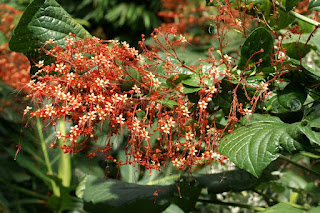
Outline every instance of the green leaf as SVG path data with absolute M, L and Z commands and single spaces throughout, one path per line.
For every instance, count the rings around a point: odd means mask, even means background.
M 275 114 L 288 112 L 289 110 L 280 104 L 277 96 L 276 95 L 274 96 L 269 99 L 265 101 L 265 105 L 267 110 L 273 112 L 271 113 L 275 113 Z
M 131 90 L 134 85 L 138 82 L 141 82 L 142 80 L 140 73 L 134 69 L 130 67 L 131 68 L 126 69 L 127 74 L 125 76 L 123 81 L 120 86 L 123 91 L 127 91 Z
M 254 30 L 249 36 L 244 43 L 241 49 L 241 59 L 239 63 L 239 68 L 244 68 L 248 61 L 250 59 L 249 63 L 258 62 L 261 58 L 263 61 L 259 64 L 263 67 L 270 66 L 270 62 L 271 58 L 270 55 L 273 45 L 273 39 L 269 32 L 265 28 L 259 27 Z M 261 50 L 262 48 L 265 52 L 255 54 L 251 59 L 250 58 L 250 57 L 256 52 Z
M 171 108 L 175 106 L 175 105 L 179 105 L 178 104 L 176 101 L 172 100 L 165 99 L 163 100 L 157 100 L 156 102 L 161 104 L 167 107 Z
M 287 27 L 289 25 L 294 21 L 295 21 L 295 17 L 292 16 L 286 12 L 281 10 L 280 9 L 277 15 L 276 20 L 275 22 L 275 20 L 274 13 L 270 18 L 269 25 L 275 28 L 277 31 Z
M 168 79 L 167 78 L 166 83 L 170 88 L 174 88 L 180 84 L 182 80 L 184 80 L 190 78 L 190 75 L 184 74 L 180 74 L 177 76 L 179 77 L 174 80 L 172 79 L 174 79 L 176 75 L 172 76 Z
M 140 168 L 138 164 L 135 164 L 135 166 L 132 164 L 126 164 L 128 165 L 124 165 L 120 166 L 120 170 L 121 176 L 123 179 L 123 181 L 130 183 L 135 183 L 137 182 L 139 178 Z M 118 156 L 118 160 L 123 161 L 123 162 L 130 161 L 130 159 L 127 160 L 127 156 L 124 150 L 123 150 L 121 151 L 120 151 Z
M 308 116 L 303 119 L 300 123 L 299 127 L 300 129 L 311 142 L 320 146 L 320 111 L 319 106 L 317 106 L 315 111 Z
M 216 194 L 217 194 L 230 191 L 239 192 L 252 189 L 261 181 L 249 173 L 243 170 L 231 170 L 233 171 L 228 171 L 220 173 L 212 174 L 195 174 L 194 176 L 197 181 L 198 181 L 200 186 L 202 187 L 206 187 L 207 188 L 209 193 Z
M 252 114 L 250 119 L 246 116 L 242 118 L 241 122 L 244 126 L 238 128 L 228 135 L 223 138 L 220 144 L 220 151 L 233 162 L 236 166 L 249 172 L 258 178 L 264 169 L 273 161 L 277 159 L 281 151 L 284 150 L 288 152 L 294 152 L 303 149 L 302 145 L 295 139 L 300 137 L 298 125 L 296 124 L 288 124 L 284 123 L 277 117 L 259 114 Z
M 300 189 L 304 190 L 307 185 L 307 181 L 298 174 L 290 170 L 285 172 L 280 176 L 280 180 L 279 180 L 282 184 L 284 186 L 294 189 Z
M 301 47 L 305 45 L 308 40 L 308 44 L 306 44 L 316 50 L 320 51 L 320 34 L 313 34 L 310 38 L 310 34 L 306 33 L 304 33 L 300 35 L 299 34 L 295 34 L 291 35 L 291 37 L 283 40 L 282 44 L 287 44 L 294 43 L 295 45 L 298 43 L 300 43 Z M 307 53 L 308 48 L 304 51 Z M 301 53 L 302 53 L 303 49 L 300 49 Z M 297 59 L 300 60 L 300 59 L 301 58 Z M 300 48 L 300 46 L 298 47 Z M 304 52 L 303 54 L 305 54 Z
M 300 66 L 300 61 L 299 61 L 295 59 L 290 59 L 289 62 L 296 67 L 300 68 L 300 69 L 294 72 L 294 76 L 296 79 L 297 80 L 306 87 L 309 87 L 320 82 L 320 72 L 313 69 L 307 65 L 305 64 L 301 64 Z
M 198 187 L 198 182 L 196 181 L 188 182 L 190 181 L 183 181 L 179 183 L 180 191 L 179 197 L 177 196 L 176 196 L 172 198 L 172 202 L 179 206 L 184 212 L 192 212 L 194 209 L 195 211 L 195 206 L 198 198 L 200 195 L 201 189 L 202 188 Z
M 277 213 L 282 212 L 299 213 L 303 213 L 304 211 L 300 209 L 295 208 L 289 205 L 283 203 L 279 203 L 261 212 L 266 213 Z
M 303 0 L 286 0 L 285 5 L 286 11 L 288 12 L 294 8 L 297 4 L 298 3 Z
M 290 42 L 292 43 L 289 43 L 283 44 L 283 47 L 287 50 L 286 53 L 290 58 L 293 58 L 297 60 L 301 60 L 300 59 L 305 57 L 307 53 L 309 53 L 312 47 L 311 45 L 306 45 L 306 46 L 302 43 Z
M 178 208 L 180 207 L 174 204 L 171 204 L 166 210 L 161 213 L 186 213 L 180 208 Z
M 11 50 L 18 52 L 27 53 L 33 53 L 35 49 L 42 47 L 48 39 L 54 39 L 54 44 L 63 46 L 65 43 L 64 38 L 70 33 L 74 34 L 79 37 L 82 38 L 90 37 L 90 34 L 67 13 L 55 0 L 34 0 L 26 9 L 21 18 L 18 24 L 14 30 L 11 38 L 9 42 L 9 46 Z
M 319 213 L 320 211 L 320 206 L 316 207 L 314 207 L 309 210 L 308 213 Z
M 189 93 L 193 93 L 198 91 L 202 89 L 199 87 L 193 87 L 183 86 L 183 93 L 188 94 Z
M 309 10 L 311 10 L 320 12 L 320 0 L 310 0 L 309 3 L 308 11 Z
M 200 83 L 199 77 L 198 79 L 197 76 L 193 75 L 191 76 L 190 77 L 190 78 L 185 79 L 180 82 L 183 83 L 185 85 L 195 87 L 199 87 L 201 86 Z
M 174 185 L 168 186 L 163 186 L 157 185 L 147 186 L 127 183 L 116 180 L 106 180 L 90 175 L 88 175 L 83 196 L 84 204 L 84 210 L 91 212 L 105 212 L 106 208 L 110 213 L 119 212 L 161 212 L 167 208 L 170 204 L 169 199 L 173 196 L 173 192 L 176 190 Z M 153 193 L 157 191 L 158 195 L 155 202 L 155 198 Z
M 284 89 L 280 91 L 278 91 L 278 93 L 277 97 L 280 104 L 291 111 L 298 111 L 302 109 L 303 107 L 303 105 L 307 97 L 307 92 L 305 88 L 305 87 L 298 83 L 289 83 Z
M 62 180 L 57 176 L 53 175 L 49 175 L 50 178 L 54 180 L 55 183 L 59 186 L 60 192 L 60 196 L 58 197 L 54 195 L 53 195 L 49 198 L 48 207 L 54 210 L 58 210 L 61 212 L 67 210 L 78 210 L 83 209 L 83 204 L 82 200 L 78 199 L 78 198 L 71 195 L 70 196 L 71 192 L 75 189 L 72 187 L 64 187 L 62 184 Z
M 51 187 L 51 182 L 50 184 L 51 179 L 45 174 L 46 173 L 33 162 L 35 161 L 31 159 L 27 156 L 22 153 L 19 153 L 17 156 L 16 160 L 18 164 L 22 167 L 26 169 L 37 177 L 39 178 L 50 187 Z M 14 156 L 15 152 L 12 150 L 8 148 L 5 148 L 6 151 L 13 156 Z

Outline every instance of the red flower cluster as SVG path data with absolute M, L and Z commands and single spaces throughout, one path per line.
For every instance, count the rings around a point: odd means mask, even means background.
M 30 67 L 28 59 L 24 55 L 20 53 L 13 52 L 8 49 L 8 43 L 3 43 L 5 44 L 0 45 L 0 77 L 3 81 L 5 83 L 9 85 L 14 88 L 21 89 L 25 88 L 26 83 L 30 82 L 30 77 L 29 73 Z M 14 26 L 14 22 L 21 14 L 21 12 L 5 4 L 0 4 L 0 31 L 4 33 L 7 39 L 9 39 L 11 35 L 11 31 L 13 30 Z
M 218 93 L 221 76 L 227 75 L 212 68 L 209 75 L 200 75 L 202 89 L 198 92 L 200 99 L 198 103 L 191 103 L 182 91 L 182 85 L 174 85 L 174 81 L 178 78 L 180 73 L 178 69 L 182 67 L 192 73 L 197 73 L 202 70 L 202 66 L 188 66 L 181 62 L 174 50 L 173 45 L 186 41 L 182 36 L 173 41 L 168 40 L 169 35 L 162 35 L 158 29 L 152 34 L 156 44 L 166 53 L 162 58 L 158 53 L 148 50 L 144 44 L 144 38 L 141 44 L 142 50 L 141 54 L 125 42 L 112 41 L 104 41 L 97 38 L 82 39 L 76 40 L 75 36 L 71 35 L 65 39 L 67 45 L 63 48 L 56 46 L 51 40 L 46 44 L 54 47 L 45 52 L 55 59 L 55 63 L 45 65 L 45 61 L 39 61 L 36 65 L 40 68 L 28 85 L 31 92 L 28 97 L 33 98 L 38 108 L 33 111 L 30 106 L 26 108 L 25 113 L 30 113 L 31 117 L 38 117 L 55 125 L 56 120 L 69 118 L 73 125 L 65 136 L 58 132 L 56 138 L 64 138 L 65 144 L 61 148 L 67 153 L 76 153 L 82 150 L 91 148 L 96 138 L 96 130 L 103 125 L 107 125 L 110 136 L 105 145 L 89 152 L 89 157 L 103 155 L 108 159 L 114 160 L 110 153 L 112 145 L 110 138 L 115 135 L 128 131 L 128 140 L 125 147 L 128 158 L 127 163 L 133 164 L 137 163 L 148 169 L 159 169 L 170 161 L 180 169 L 185 169 L 190 166 L 215 161 L 223 162 L 225 158 L 215 151 L 222 134 L 215 127 L 212 117 L 206 110 L 208 103 Z M 205 78 L 211 78 L 211 86 L 203 83 Z M 172 81 L 173 87 L 167 86 L 166 81 Z M 167 42 L 162 44 L 159 40 Z M 54 141 L 53 146 L 58 146 Z

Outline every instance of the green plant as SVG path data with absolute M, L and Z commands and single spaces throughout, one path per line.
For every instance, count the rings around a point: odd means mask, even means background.
M 26 108 L 26 112 L 37 119 L 39 139 L 42 145 L 40 119 L 55 127 L 57 119 L 63 127 L 63 120 L 68 120 L 73 128 L 58 132 L 54 138 L 66 140 L 58 144 L 51 144 L 70 154 L 83 151 L 90 157 L 104 157 L 109 167 L 106 171 L 119 170 L 122 181 L 99 177 L 89 172 L 83 172 L 75 193 L 78 198 L 71 197 L 67 186 L 63 186 L 59 177 L 45 176 L 53 193 L 53 198 L 70 204 L 69 200 L 82 202 L 84 210 L 91 212 L 154 211 L 213 211 L 218 209 L 217 205 L 239 207 L 255 211 L 275 212 L 279 211 L 314 212 L 320 210 L 318 197 L 320 128 L 319 116 L 319 67 L 309 59 L 319 60 L 318 29 L 320 24 L 314 20 L 296 13 L 292 10 L 299 1 L 207 1 L 207 5 L 220 6 L 214 22 L 218 43 L 208 51 L 208 58 L 197 62 L 179 55 L 181 49 L 175 45 L 183 46 L 187 41 L 172 28 L 170 36 L 157 28 L 152 34 L 154 43 L 163 53 L 146 48 L 143 37 L 140 54 L 124 42 L 112 41 L 105 42 L 91 36 L 86 30 L 69 17 L 67 13 L 53 0 L 36 0 L 26 9 L 10 41 L 10 49 L 25 53 L 32 61 L 35 80 L 30 83 L 31 96 L 38 101 L 39 109 Z M 245 40 L 239 52 L 226 52 L 228 34 L 234 32 Z M 240 169 L 207 175 L 211 164 L 217 166 L 226 162 L 224 155 Z M 306 25 L 315 26 L 310 33 L 303 33 L 300 29 Z M 72 96 L 84 98 L 76 102 L 80 107 L 71 107 Z M 310 1 L 310 9 L 317 10 L 317 1 Z M 73 209 L 70 205 L 65 208 L 52 205 L 53 210 Z M 228 26 L 223 22 L 226 14 L 232 17 Z M 239 11 L 239 17 L 233 17 L 231 8 Z M 247 15 L 253 16 L 260 26 L 250 20 Z M 64 23 L 54 27 L 51 21 Z M 61 110 L 62 106 L 68 107 L 69 111 Z M 246 26 L 247 21 L 251 24 L 249 30 Z M 23 154 L 18 152 L 17 159 Z

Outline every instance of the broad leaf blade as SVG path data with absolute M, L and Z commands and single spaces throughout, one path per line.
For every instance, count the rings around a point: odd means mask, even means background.
M 318 110 L 317 110 L 302 120 L 299 126 L 300 129 L 311 142 L 320 146 L 320 111 Z
M 261 211 L 264 213 L 277 213 L 282 212 L 299 213 L 303 213 L 304 211 L 300 209 L 295 208 L 289 205 L 283 203 L 279 203 L 271 207 L 266 209 L 267 210 Z
M 126 182 L 131 183 L 135 183 L 137 182 L 139 178 L 140 170 L 139 164 L 136 163 L 135 165 L 131 164 L 128 164 L 120 166 L 120 171 L 122 179 Z M 124 150 L 123 150 L 118 153 L 118 158 L 120 161 L 127 162 L 131 160 L 126 158 L 128 157 L 127 156 Z
M 281 105 L 291 111 L 298 111 L 302 109 L 303 107 L 303 105 L 307 97 L 307 92 L 305 88 L 305 87 L 298 83 L 289 83 L 284 89 L 280 91 L 278 91 L 278 100 Z
M 270 55 L 273 45 L 273 39 L 270 33 L 264 28 L 260 27 L 256 29 L 249 35 L 249 36 L 243 45 L 241 49 L 241 59 L 239 63 L 240 68 L 244 68 L 244 67 L 248 62 L 249 58 L 250 59 L 250 63 L 256 62 L 256 63 L 261 59 L 262 59 L 261 66 L 264 67 L 270 66 L 270 59 L 271 61 Z M 265 51 L 260 53 L 255 54 L 256 52 L 261 50 L 262 49 Z
M 169 200 L 175 190 L 175 186 L 161 186 L 157 185 L 151 186 L 146 186 L 135 184 L 131 184 L 115 180 L 106 180 L 90 175 L 87 178 L 83 195 L 84 205 L 84 210 L 91 212 L 102 212 L 108 209 L 108 212 L 131 212 L 133 209 L 138 212 L 161 212 L 167 208 L 170 204 Z M 153 194 L 156 190 L 158 194 L 155 204 L 154 202 L 155 198 Z
M 291 10 L 301 1 L 303 0 L 286 0 L 285 5 L 286 10 L 287 12 Z
M 227 171 L 222 173 L 210 174 L 195 174 L 194 176 L 197 181 L 201 187 L 205 187 L 207 188 L 209 193 L 216 194 L 217 194 L 230 191 L 236 192 L 240 192 L 244 190 L 249 190 L 254 188 L 261 181 L 249 173 L 243 170 L 233 170 L 231 171 Z
M 309 3 L 308 11 L 309 10 L 311 10 L 320 12 L 320 0 L 310 0 Z
M 297 133 L 299 128 L 294 124 L 288 124 L 284 123 L 277 117 L 266 115 L 255 114 L 250 116 L 250 121 L 246 115 L 241 121 L 244 126 L 238 128 L 228 135 L 223 138 L 220 144 L 220 151 L 236 165 L 240 168 L 245 170 L 257 177 L 259 177 L 264 169 L 273 161 L 277 159 L 281 150 L 283 149 L 289 152 L 294 152 L 302 148 L 300 144 L 294 138 L 298 137 Z
M 90 37 L 90 34 L 79 24 L 54 0 L 35 0 L 27 7 L 14 31 L 12 36 L 9 42 L 9 46 L 11 50 L 18 52 L 27 53 L 33 53 L 35 49 L 41 47 L 50 39 L 54 39 L 54 44 L 63 46 L 65 42 L 63 39 L 70 33 L 74 34 L 79 37 L 82 38 Z

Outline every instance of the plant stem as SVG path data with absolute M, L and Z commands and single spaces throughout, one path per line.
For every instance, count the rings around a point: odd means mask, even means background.
M 290 163 L 295 166 L 311 173 L 315 175 L 320 176 L 320 172 L 316 171 L 304 166 L 299 164 L 292 160 L 282 155 L 280 155 L 279 158 Z
M 198 199 L 197 201 L 205 203 L 211 203 L 220 205 L 231 206 L 239 207 L 248 209 L 258 211 L 263 211 L 266 209 L 262 207 L 258 207 L 244 204 L 236 203 L 224 202 L 217 200 L 212 200 Z
M 18 191 L 31 196 L 44 200 L 48 201 L 50 199 L 46 196 L 33 191 L 17 186 L 9 183 L 1 178 L 0 177 L 0 182 L 1 182 L 7 186 L 8 186 Z
M 320 155 L 318 155 L 308 152 L 302 152 L 298 153 L 300 154 L 307 157 L 316 159 L 320 159 Z
M 71 166 L 71 162 L 70 153 L 64 153 L 63 149 L 61 149 L 60 152 L 60 158 L 59 163 L 58 176 L 62 181 L 63 186 L 68 187 L 70 186 L 71 182 L 72 175 Z M 64 119 L 60 119 L 59 125 L 59 129 L 63 136 L 67 135 L 66 134 L 66 130 L 65 121 Z M 60 138 L 58 142 L 60 147 L 64 145 L 64 137 Z
M 40 141 L 41 147 L 43 154 L 48 173 L 50 174 L 54 174 L 53 173 L 50 161 L 48 154 L 46 145 L 43 134 L 42 130 L 42 126 L 41 123 L 40 118 L 37 118 L 36 123 L 36 125 Z M 51 180 L 52 190 L 54 195 L 59 197 L 60 195 L 60 190 L 59 188 L 54 181 L 55 180 Z
M 293 207 L 296 208 L 304 210 L 308 210 L 309 209 L 305 207 L 297 204 L 285 201 L 279 199 L 268 195 L 258 191 L 254 190 L 253 191 L 268 199 L 274 200 L 275 201 L 279 203 L 283 203 Z
M 285 12 L 288 12 L 291 16 L 295 16 L 294 17 L 299 19 L 305 22 L 315 26 L 318 27 L 320 26 L 320 23 L 314 20 L 300 14 L 295 12 L 292 10 L 289 11 L 289 13 L 283 5 L 280 5 L 280 9 Z M 278 7 L 279 5 L 279 4 L 276 0 L 275 2 Z

